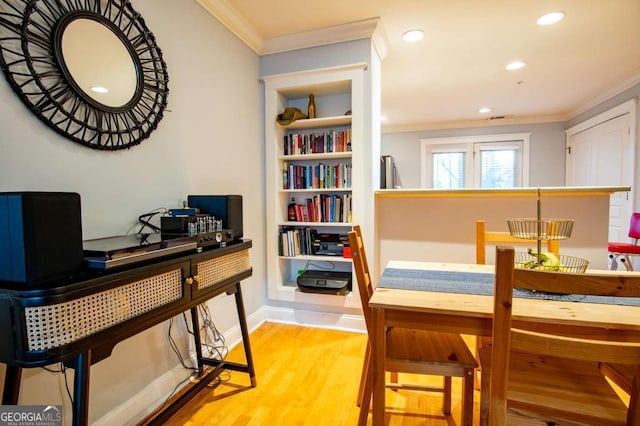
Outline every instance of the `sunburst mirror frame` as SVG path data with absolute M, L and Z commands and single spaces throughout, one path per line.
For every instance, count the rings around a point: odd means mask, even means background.
M 0 0 L 0 65 L 9 84 L 28 108 L 40 119 L 57 132 L 74 141 L 88 147 L 101 150 L 118 150 L 132 147 L 147 138 L 157 127 L 166 108 L 169 90 L 167 68 L 154 36 L 148 28 L 139 13 L 135 11 L 128 0 Z M 136 71 L 137 84 L 131 100 L 124 105 L 116 107 L 104 105 L 90 97 L 79 88 L 63 62 L 60 45 L 64 25 L 77 16 L 92 19 L 105 25 L 119 38 L 131 55 Z

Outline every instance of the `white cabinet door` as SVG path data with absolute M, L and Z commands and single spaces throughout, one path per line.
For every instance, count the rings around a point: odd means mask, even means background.
M 571 186 L 632 186 L 634 177 L 634 165 L 635 151 L 630 129 L 631 113 L 624 114 L 600 123 L 574 134 L 567 134 L 567 168 L 566 185 Z M 619 192 L 611 195 L 609 226 L 609 241 L 626 241 L 630 216 L 633 211 L 633 192 Z

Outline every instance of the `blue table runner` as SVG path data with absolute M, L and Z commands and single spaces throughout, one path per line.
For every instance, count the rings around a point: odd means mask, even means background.
M 493 295 L 494 287 L 494 273 L 480 273 L 468 272 L 386 268 L 378 284 L 379 288 L 429 291 L 463 294 Z M 603 296 L 568 295 L 537 292 L 521 289 L 514 289 L 514 297 L 539 299 L 623 305 L 640 306 L 640 298 L 611 297 Z

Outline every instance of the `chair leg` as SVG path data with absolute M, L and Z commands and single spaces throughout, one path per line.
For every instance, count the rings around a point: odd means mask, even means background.
M 357 400 L 357 406 L 360 407 L 362 403 L 364 391 L 365 384 L 370 368 L 371 347 L 369 343 L 367 343 L 365 354 L 364 361 L 362 369 L 360 385 Z
M 480 384 L 481 378 L 481 370 L 479 366 L 475 371 L 474 374 L 474 389 L 479 391 L 481 386 Z M 483 337 L 479 336 L 476 336 L 475 341 L 476 344 L 475 349 L 475 355 L 476 359 L 479 359 L 479 352 L 480 350 L 483 346 Z
M 474 369 L 465 369 L 464 376 L 462 379 L 462 405 L 461 422 L 463 426 L 473 426 L 473 416 L 474 380 L 476 376 Z
M 633 266 L 628 255 L 625 255 L 623 259 L 621 259 L 621 260 L 627 271 L 633 271 Z
M 444 376 L 443 397 L 443 412 L 446 416 L 451 414 L 451 395 L 452 391 L 451 386 L 451 382 L 452 380 L 450 376 Z
M 483 368 L 481 378 L 480 404 L 480 426 L 488 426 L 489 410 L 489 384 L 490 379 L 489 374 L 486 373 Z
M 371 368 L 367 368 L 367 374 L 363 377 L 365 377 L 364 384 L 362 391 L 362 399 L 360 403 L 359 415 L 358 420 L 358 426 L 366 426 L 372 397 L 373 383 L 373 377 Z

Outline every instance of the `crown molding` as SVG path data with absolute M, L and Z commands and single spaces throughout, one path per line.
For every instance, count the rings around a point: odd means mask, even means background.
M 417 132 L 431 130 L 445 130 L 482 127 L 490 127 L 507 126 L 525 124 L 538 124 L 556 122 L 567 122 L 569 118 L 566 114 L 555 115 L 526 116 L 518 117 L 507 117 L 503 119 L 493 120 L 486 119 L 480 120 L 468 120 L 435 122 L 413 123 L 405 125 L 396 125 L 390 124 L 382 126 L 382 133 L 386 134 L 388 133 Z
M 267 38 L 264 41 L 264 46 L 262 54 L 269 54 L 278 53 L 312 47 L 368 38 L 373 40 L 375 36 L 376 49 L 386 53 L 386 40 L 380 25 L 380 18 L 376 17 L 317 29 L 293 33 Z
M 606 101 L 634 86 L 640 83 L 640 72 L 639 72 L 617 84 L 605 92 L 599 95 L 577 108 L 571 111 L 568 115 L 573 118 Z
M 239 14 L 235 8 L 230 5 L 224 0 L 195 0 L 201 6 L 250 48 L 259 55 L 263 54 L 263 48 L 264 42 L 262 38 L 254 28 Z
M 377 25 L 371 37 L 373 45 L 377 52 L 380 60 L 385 59 L 387 55 L 389 50 L 389 46 L 387 37 L 382 24 L 382 20 L 378 19 Z
M 380 58 L 384 59 L 388 52 L 388 42 L 379 17 L 371 18 L 312 30 L 286 34 L 267 38 L 263 38 L 246 20 L 238 11 L 225 0 L 195 0 L 200 5 L 250 48 L 259 55 L 264 55 L 355 40 L 370 38 Z

